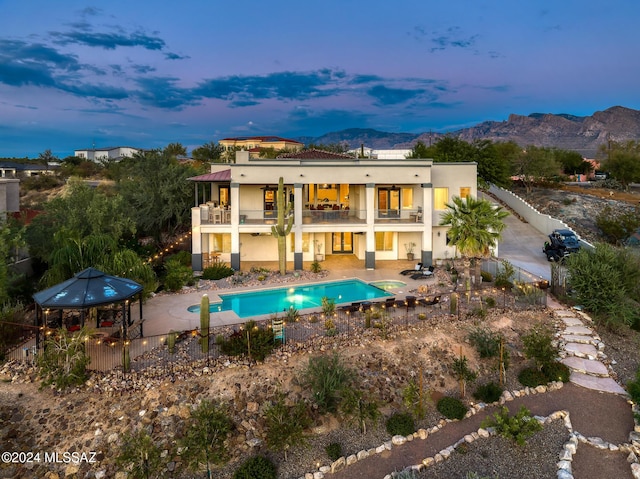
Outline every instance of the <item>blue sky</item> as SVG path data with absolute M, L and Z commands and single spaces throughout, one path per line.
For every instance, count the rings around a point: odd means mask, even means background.
M 639 109 L 640 46 L 640 3 L 636 0 L 535 0 L 467 0 L 323 1 L 257 0 L 215 1 L 187 0 L 182 2 L 115 0 L 90 3 L 72 0 L 0 0 L 0 157 L 35 157 L 48 148 L 61 158 L 73 154 L 74 149 L 111 146 L 161 148 L 174 141 L 191 148 L 229 136 L 276 135 L 287 137 L 314 136 L 347 128 L 370 128 L 393 132 L 449 131 L 487 120 L 506 120 L 510 113 L 546 112 L 585 115 L 616 105 Z

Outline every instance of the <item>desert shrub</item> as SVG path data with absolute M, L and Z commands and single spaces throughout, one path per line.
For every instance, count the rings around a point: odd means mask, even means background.
M 311 315 L 308 320 L 310 324 L 311 323 L 317 323 L 319 320 L 317 315 Z
M 116 463 L 119 467 L 126 468 L 128 472 L 127 477 L 133 479 L 145 479 L 149 477 L 158 475 L 162 469 L 161 448 L 154 444 L 153 440 L 145 430 L 140 430 L 135 433 L 126 433 L 122 438 L 122 443 L 120 447 L 119 453 L 116 457 Z
M 416 479 L 416 472 L 412 469 L 408 468 L 394 474 L 393 477 L 396 479 Z
M 340 392 L 351 384 L 356 374 L 351 369 L 347 368 L 342 359 L 336 352 L 330 356 L 326 355 L 313 357 L 309 359 L 309 361 L 300 378 L 300 383 L 311 392 L 314 402 L 318 405 L 319 409 L 322 413 L 329 412 L 333 413 L 336 412 L 340 403 Z
M 492 282 L 493 280 L 493 275 L 489 272 L 485 271 L 481 271 L 481 277 L 483 282 Z
M 284 393 L 279 393 L 271 405 L 266 408 L 265 413 L 267 433 L 266 436 L 266 443 L 271 450 L 284 452 L 285 460 L 287 460 L 287 451 L 292 447 L 296 445 L 306 445 L 306 437 L 304 431 L 310 426 L 311 421 L 307 407 L 301 400 L 290 406 L 285 403 L 285 397 Z
M 277 468 L 271 460 L 263 456 L 255 456 L 246 460 L 235 472 L 232 479 L 277 479 Z
M 486 304 L 488 308 L 492 308 L 496 306 L 497 302 L 495 298 L 493 297 L 489 297 L 485 298 L 485 304 Z
M 526 407 L 522 406 L 518 412 L 513 416 L 509 416 L 509 408 L 503 407 L 500 412 L 494 414 L 493 418 L 486 418 L 482 423 L 482 427 L 493 427 L 500 436 L 514 440 L 517 444 L 521 446 L 525 444 L 526 440 L 536 432 L 541 430 L 542 426 L 537 420 L 532 417 L 530 412 Z
M 392 435 L 398 435 L 407 436 L 414 433 L 416 430 L 415 423 L 413 417 L 410 413 L 395 413 L 387 419 L 385 424 L 387 432 Z
M 627 382 L 627 390 L 630 396 L 632 401 L 637 404 L 640 403 L 640 366 L 636 371 L 635 380 Z
M 167 258 L 167 260 L 170 259 L 175 260 L 179 262 L 184 266 L 191 267 L 192 263 L 192 256 L 190 252 L 185 250 L 181 250 Z
M 558 347 L 553 344 L 553 332 L 550 328 L 541 325 L 537 325 L 528 333 L 522 337 L 524 348 L 524 353 L 527 358 L 534 360 L 538 369 L 541 370 L 544 365 L 554 362 L 559 352 Z
M 570 370 L 565 364 L 555 361 L 550 363 L 546 364 L 542 367 L 542 372 L 546 377 L 549 382 L 554 381 L 561 381 L 565 383 L 569 382 L 570 374 Z
M 322 271 L 322 267 L 320 263 L 318 261 L 314 261 L 311 265 L 310 268 L 311 272 L 316 273 L 318 273 Z
M 223 354 L 234 356 L 246 355 L 258 361 L 263 361 L 266 356 L 272 352 L 275 346 L 274 335 L 273 330 L 269 328 L 262 328 L 258 327 L 255 321 L 250 321 L 245 324 L 245 330 L 233 332 L 227 340 L 219 336 L 215 339 Z
M 422 387 L 421 386 L 422 381 L 417 382 L 416 380 L 410 379 L 406 387 L 402 391 L 403 402 L 405 406 L 417 419 L 424 419 L 426 415 L 427 409 L 431 404 L 431 398 L 426 388 Z
M 321 304 L 322 310 L 325 315 L 326 316 L 330 316 L 334 314 L 335 310 L 335 299 L 324 296 L 324 297 L 321 298 Z
M 339 459 L 339 458 L 343 456 L 342 451 L 342 447 L 340 443 L 334 442 L 329 444 L 325 447 L 325 451 L 327 455 L 331 461 L 335 461 Z
M 342 389 L 340 409 L 342 413 L 358 424 L 362 434 L 366 434 L 367 430 L 366 425 L 367 421 L 373 422 L 377 420 L 380 414 L 377 401 L 371 397 L 370 393 L 351 387 L 346 387 Z
M 164 266 L 166 273 L 164 280 L 165 288 L 170 291 L 177 291 L 188 284 L 193 284 L 193 272 L 190 266 L 184 266 L 178 258 L 172 258 L 165 261 Z
M 87 367 L 92 359 L 86 354 L 85 339 L 89 333 L 84 329 L 74 333 L 70 333 L 63 329 L 59 329 L 53 334 L 46 337 L 43 352 L 36 357 L 40 375 L 43 379 L 42 386 L 54 385 L 57 389 L 65 389 L 69 387 L 82 385 L 88 377 Z
M 498 356 L 500 346 L 501 334 L 485 327 L 477 327 L 470 331 L 468 338 L 471 344 L 475 347 L 481 358 L 490 358 Z
M 496 274 L 494 283 L 496 287 L 503 288 L 511 288 L 512 284 L 511 280 L 515 273 L 515 269 L 513 265 L 507 260 L 502 260 L 499 271 Z
M 535 368 L 525 368 L 519 373 L 518 378 L 519 382 L 524 386 L 531 387 L 535 387 L 548 383 L 547 378 L 545 374 L 541 371 Z
M 285 318 L 285 319 L 287 323 L 291 323 L 299 321 L 300 317 L 300 313 L 299 312 L 294 306 L 290 306 L 290 308 L 286 311 Z
M 494 382 L 489 382 L 491 383 L 484 384 L 477 387 L 475 392 L 473 393 L 473 397 L 478 400 L 487 403 L 491 403 L 495 402 L 499 400 L 503 391 L 503 390 L 499 385 Z
M 234 274 L 234 270 L 225 263 L 219 262 L 212 265 L 204 269 L 201 278 L 205 280 L 216 280 L 231 276 Z
M 438 411 L 448 419 L 463 419 L 467 411 L 467 407 L 459 400 L 455 398 L 449 397 L 442 397 L 438 402 L 436 407 Z

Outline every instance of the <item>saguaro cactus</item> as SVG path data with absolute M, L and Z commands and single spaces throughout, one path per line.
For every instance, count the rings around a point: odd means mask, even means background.
M 272 235 L 276 237 L 278 241 L 278 251 L 280 275 L 286 275 L 286 238 L 290 233 L 293 225 L 292 204 L 286 200 L 283 177 L 280 177 L 278 187 L 276 200 L 277 208 L 277 224 L 271 227 Z
M 207 354 L 209 350 L 209 340 L 210 318 L 210 304 L 209 299 L 207 294 L 204 294 L 201 299 L 200 312 L 200 332 L 201 350 L 203 354 Z

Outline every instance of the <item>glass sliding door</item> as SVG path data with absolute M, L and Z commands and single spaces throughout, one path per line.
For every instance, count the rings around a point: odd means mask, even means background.
M 379 218 L 400 218 L 400 188 L 392 187 L 390 188 L 378 188 L 378 202 Z
M 337 254 L 349 253 L 353 253 L 353 233 L 347 232 L 341 233 L 332 233 L 332 253 Z

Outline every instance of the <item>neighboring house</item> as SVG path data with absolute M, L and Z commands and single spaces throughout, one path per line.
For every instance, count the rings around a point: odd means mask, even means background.
M 406 259 L 414 242 L 416 260 L 428 264 L 439 258 L 454 257 L 455 249 L 447 245 L 446 227 L 437 226 L 446 204 L 455 196 L 477 196 L 477 163 L 436 163 L 427 159 L 358 159 L 345 155 L 309 150 L 273 159 L 250 158 L 248 150 L 237 152 L 235 164 L 211 166 L 211 173 L 188 179 L 195 182 L 196 205 L 192 210 L 192 256 L 194 269 L 199 270 L 213 259 L 220 259 L 239 269 L 242 261 L 277 261 L 277 239 L 271 236 L 271 226 L 277 222 L 276 192 L 279 178 L 283 177 L 286 190 L 286 198 L 293 203 L 293 228 L 287 243 L 287 261 L 293 261 L 295 269 L 302 269 L 303 262 L 330 255 L 351 254 L 364 261 L 367 269 L 375 268 L 377 261 Z
M 355 156 L 370 158 L 375 159 L 404 159 L 413 152 L 411 149 L 374 149 L 362 146 L 361 148 L 353 149 L 347 152 Z
M 137 148 L 122 146 L 98 148 L 74 150 L 74 156 L 80 158 L 97 162 L 97 161 L 108 160 L 120 160 L 126 157 L 133 157 L 135 154 L 144 152 L 145 150 Z
M 271 148 L 277 151 L 285 150 L 292 151 L 300 151 L 305 145 L 300 142 L 275 136 L 256 136 L 254 137 L 248 137 L 226 138 L 219 141 L 219 145 L 223 147 L 226 151 L 245 150 L 250 152 L 250 157 L 259 157 L 261 150 Z
M 36 176 L 44 174 L 52 175 L 59 168 L 59 164 L 46 164 L 26 163 L 22 163 L 6 161 L 0 161 L 0 177 L 5 178 L 12 178 Z

